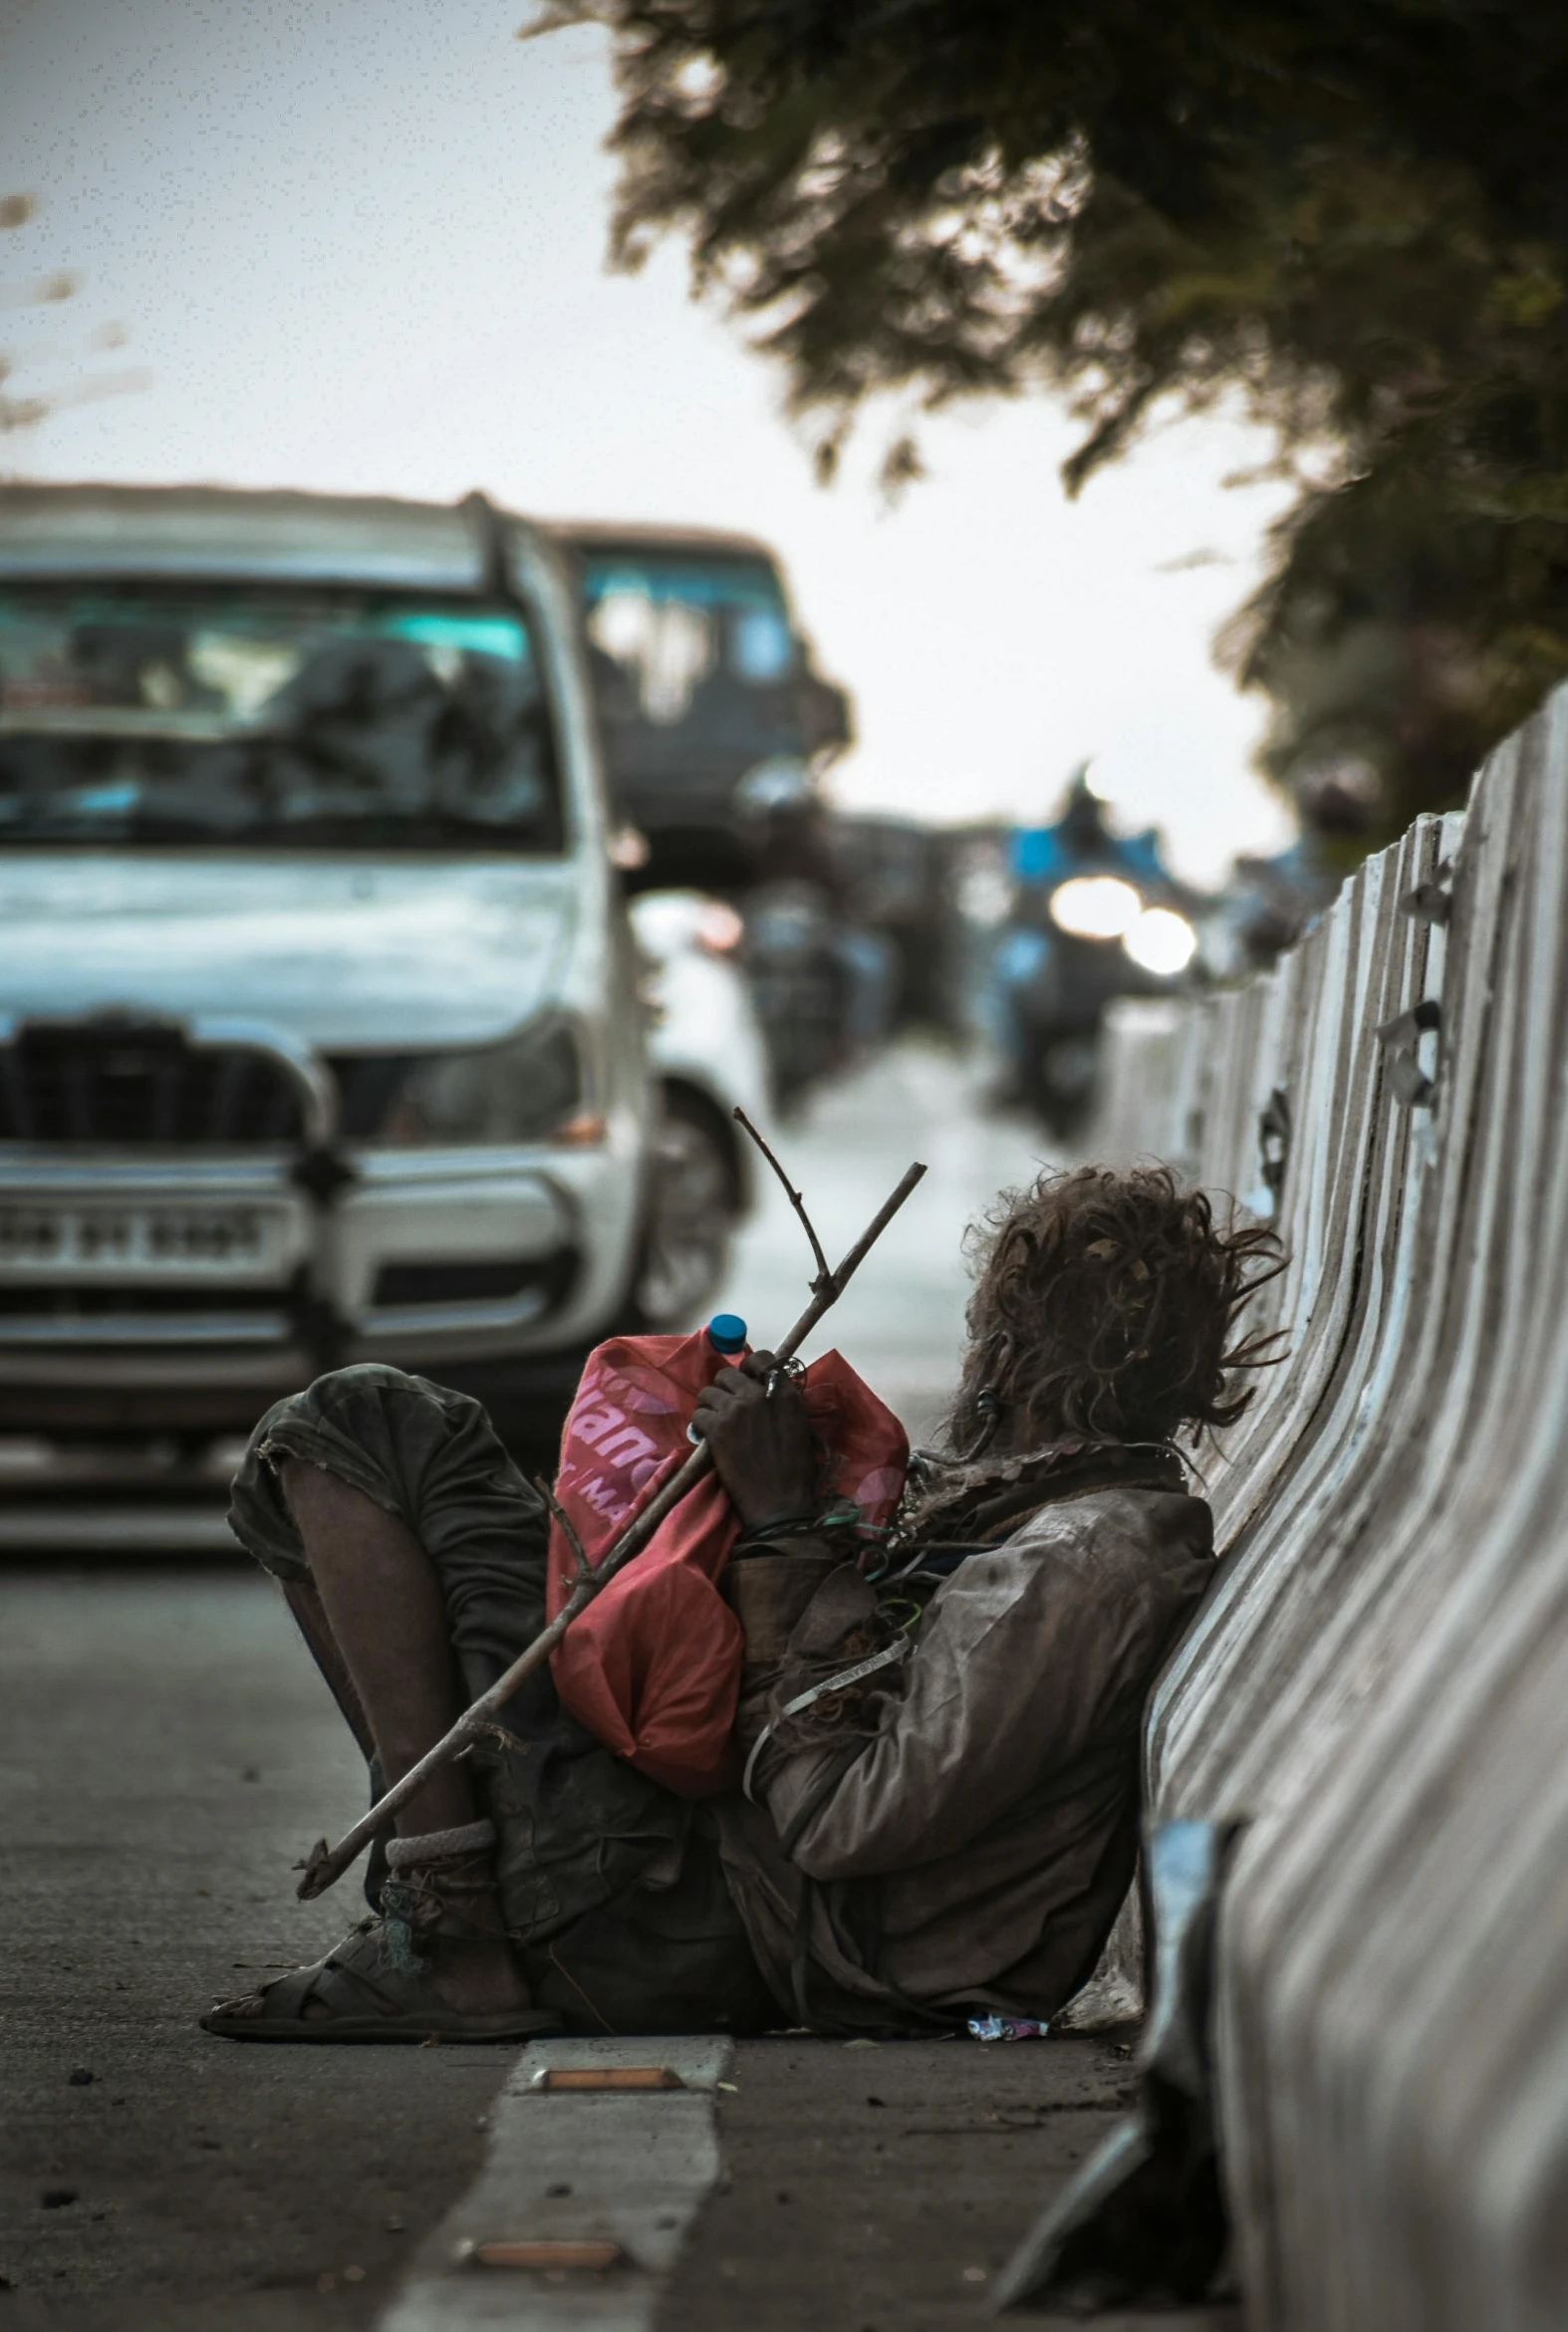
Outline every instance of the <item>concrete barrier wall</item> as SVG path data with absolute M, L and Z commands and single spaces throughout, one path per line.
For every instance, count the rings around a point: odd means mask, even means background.
M 1168 1157 L 1208 1185 L 1269 1205 L 1258 1121 L 1280 1093 L 1292 1120 L 1277 1216 L 1292 1257 L 1271 1304 L 1291 1350 L 1210 1468 L 1222 1574 L 1152 1703 L 1147 1755 L 1152 1814 L 1243 1818 L 1219 1927 L 1217 2052 L 1222 2142 L 1250 2322 L 1288 2332 L 1559 2332 L 1568 2314 L 1568 697 L 1561 693 L 1486 766 L 1464 820 L 1428 820 L 1359 872 L 1311 935 L 1270 975 L 1186 1006 L 1132 1009 L 1114 1030 L 1101 1151 Z M 1435 924 L 1401 906 L 1451 859 L 1451 919 Z M 1426 999 L 1440 998 L 1440 1032 L 1381 1043 L 1378 1028 Z

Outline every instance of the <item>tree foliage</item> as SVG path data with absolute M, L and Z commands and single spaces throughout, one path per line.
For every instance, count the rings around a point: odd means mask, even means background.
M 62 350 L 47 343 L 43 354 L 55 378 L 48 386 L 19 390 L 12 387 L 16 374 L 38 374 L 40 351 L 28 343 L 27 323 L 32 311 L 55 308 L 76 298 L 84 279 L 77 270 L 59 267 L 17 275 L 0 268 L 0 312 L 7 340 L 13 328 L 8 319 L 23 316 L 23 347 L 0 345 L 0 440 L 10 433 L 35 428 L 63 408 L 144 389 L 151 378 L 142 367 L 84 371 L 79 358 L 122 347 L 128 338 L 125 326 L 108 321 L 65 354 L 66 374 L 60 377 Z M 31 193 L 0 193 L 0 235 L 27 227 L 38 215 L 39 203 Z
M 1236 389 L 1278 433 L 1284 459 L 1332 446 L 1277 531 L 1271 579 L 1229 628 L 1225 652 L 1274 707 L 1266 764 L 1312 808 L 1328 772 L 1365 773 L 1370 838 L 1460 792 L 1476 759 L 1568 665 L 1568 10 L 1535 0 L 557 0 L 539 26 L 596 20 L 611 28 L 620 83 L 618 252 L 631 264 L 668 230 L 689 239 L 698 283 L 722 292 L 787 370 L 792 406 L 816 425 L 825 469 L 868 396 L 894 389 L 926 404 L 1047 385 L 1068 394 L 1085 433 L 1066 470 L 1072 489 L 1124 449 L 1156 404 L 1199 408 Z M 892 474 L 914 474 L 918 453 L 905 440 L 889 456 Z

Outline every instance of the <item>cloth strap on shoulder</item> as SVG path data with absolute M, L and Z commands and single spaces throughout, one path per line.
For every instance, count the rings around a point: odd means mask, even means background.
M 781 1720 L 799 1713 L 825 1695 L 843 1689 L 877 1672 L 902 1661 L 912 1650 L 912 1639 L 902 1635 L 893 1643 L 849 1668 L 838 1672 L 793 1697 L 762 1730 L 748 1755 L 742 1778 L 742 1793 L 754 1804 L 751 1782 L 760 1751 Z

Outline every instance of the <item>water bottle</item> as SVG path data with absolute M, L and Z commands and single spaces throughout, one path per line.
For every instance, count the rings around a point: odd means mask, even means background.
M 711 1348 L 723 1356 L 732 1358 L 744 1352 L 747 1340 L 747 1324 L 737 1315 L 722 1312 L 711 1319 L 705 1332 Z M 693 1424 L 688 1425 L 685 1436 L 694 1446 L 703 1439 Z

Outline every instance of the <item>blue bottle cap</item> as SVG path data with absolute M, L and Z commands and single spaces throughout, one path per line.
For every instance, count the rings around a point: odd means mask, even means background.
M 743 1319 L 733 1314 L 720 1314 L 713 1317 L 708 1324 L 707 1335 L 713 1348 L 724 1355 L 742 1352 L 747 1342 L 747 1326 Z

